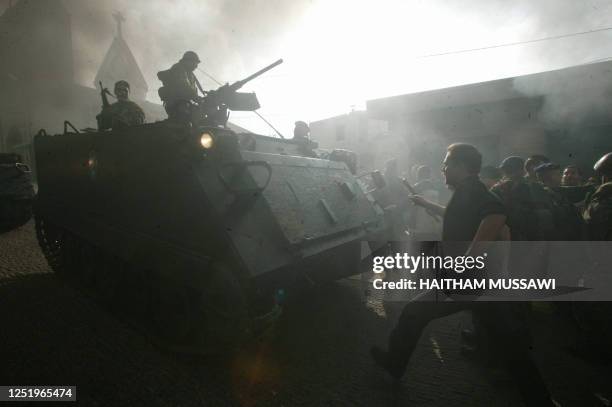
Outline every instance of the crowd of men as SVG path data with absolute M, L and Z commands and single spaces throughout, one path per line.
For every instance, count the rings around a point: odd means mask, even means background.
M 510 229 L 512 240 L 531 241 L 543 241 L 612 240 L 612 195 L 609 191 L 611 187 L 606 185 L 611 177 L 612 159 L 609 154 L 604 156 L 593 166 L 595 175 L 585 180 L 583 171 L 574 164 L 563 167 L 550 161 L 546 156 L 537 154 L 526 158 L 515 156 L 506 157 L 498 166 L 487 165 L 480 168 L 479 179 L 504 205 L 508 217 L 507 224 Z M 413 183 L 416 193 L 433 203 L 444 204 L 450 197 L 449 192 L 443 190 L 444 186 L 434 179 L 431 167 L 424 165 L 415 165 L 405 177 Z M 408 209 L 406 228 L 412 232 L 414 240 L 439 240 L 442 225 L 431 219 L 431 214 L 418 209 L 423 208 L 432 209 L 418 198 L 414 198 L 416 208 Z M 389 160 L 385 174 L 387 181 L 392 184 L 397 176 L 397 170 L 388 170 L 396 160 Z M 427 223 L 426 227 L 415 223 Z
M 431 178 L 431 170 L 424 166 L 417 167 L 415 179 L 417 183 L 409 198 L 417 207 L 427 210 L 420 216 L 441 217 L 439 240 L 456 242 L 453 255 L 473 255 L 482 251 L 483 245 L 490 241 L 511 240 L 538 242 L 588 240 L 593 241 L 612 240 L 612 153 L 606 154 L 593 165 L 596 176 L 585 182 L 577 166 L 569 166 L 562 170 L 543 155 L 534 155 L 525 159 L 518 156 L 506 157 L 498 167 L 482 167 L 482 155 L 473 145 L 458 143 L 449 146 L 442 165 L 443 180 L 453 193 L 445 207 L 426 194 L 436 190 Z M 373 347 L 370 352 L 375 362 L 395 378 L 402 378 L 422 331 L 431 320 L 468 309 L 473 317 L 475 330 L 484 332 L 494 356 L 507 370 L 516 383 L 526 406 L 551 406 L 559 404 L 553 400 L 531 354 L 531 343 L 528 316 L 531 309 L 528 302 L 473 302 L 453 293 L 444 292 L 440 300 L 440 292 L 426 291 L 405 306 L 399 319 L 389 338 L 387 349 Z M 610 309 L 604 304 L 591 305 L 575 304 L 577 313 L 587 314 L 588 327 L 598 346 L 609 348 L 611 343 L 601 342 L 609 339 L 611 320 L 601 315 L 610 315 Z M 436 232 L 433 222 L 427 231 L 407 221 L 404 228 L 414 230 L 413 239 L 435 236 Z M 511 272 L 532 270 L 524 264 L 510 265 Z M 539 261 L 528 253 L 522 259 L 532 263 Z M 483 337 L 467 331 L 465 337 Z M 387 178 L 394 176 L 394 171 L 387 169 Z M 520 245 L 530 251 L 529 245 Z

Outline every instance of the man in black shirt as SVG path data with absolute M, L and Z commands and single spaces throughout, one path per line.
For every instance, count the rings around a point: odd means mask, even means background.
M 412 197 L 413 202 L 417 205 L 425 207 L 435 213 L 444 217 L 442 237 L 443 241 L 465 242 L 470 246 L 476 246 L 469 243 L 499 240 L 500 236 L 507 232 L 505 211 L 503 205 L 497 197 L 488 190 L 478 177 L 482 161 L 482 157 L 476 148 L 468 144 L 458 143 L 449 146 L 442 166 L 442 170 L 447 186 L 454 191 L 453 195 L 446 208 L 437 204 L 426 200 L 418 195 Z
M 402 377 L 423 329 L 433 320 L 464 310 L 471 310 L 488 332 L 493 347 L 498 351 L 497 355 L 504 363 L 517 384 L 527 406 L 553 406 L 549 393 L 529 352 L 530 341 L 527 326 L 524 322 L 524 304 L 514 303 L 457 301 L 455 296 L 438 299 L 438 293 L 428 291 L 417 300 L 407 304 L 390 336 L 388 352 L 374 346 L 370 352 L 376 363 L 397 379 Z M 507 240 L 509 234 L 503 205 L 478 178 L 482 159 L 481 155 L 475 147 L 468 144 L 457 143 L 449 146 L 442 167 L 446 183 L 455 192 L 446 208 L 417 196 L 412 197 L 414 202 L 444 217 L 442 240 L 452 242 L 453 253 L 443 254 L 477 256 L 488 241 Z

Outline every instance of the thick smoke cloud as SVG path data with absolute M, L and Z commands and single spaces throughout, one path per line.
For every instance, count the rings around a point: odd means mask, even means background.
M 101 61 L 116 31 L 113 13 L 119 10 L 126 19 L 123 28 L 124 35 L 142 69 L 150 89 L 150 98 L 155 99 L 155 90 L 159 85 L 156 75 L 157 71 L 165 69 L 178 60 L 184 51 L 192 49 L 199 53 L 203 61 L 202 67 L 222 80 L 237 80 L 248 71 L 274 60 L 278 52 L 278 40 L 287 28 L 301 13 L 305 3 L 299 0 L 278 0 L 274 1 L 256 0 L 214 0 L 208 1 L 186 0 L 121 0 L 99 1 L 63 0 L 72 16 L 73 34 L 78 80 L 90 86 Z
M 543 102 L 542 107 L 538 114 L 539 119 L 546 125 L 552 128 L 580 125 L 588 121 L 597 120 L 610 115 L 608 108 L 612 95 L 612 90 L 601 84 L 609 84 L 612 73 L 600 70 L 588 77 L 577 72 L 567 80 L 560 80 L 559 75 L 553 74 L 536 78 L 530 77 L 516 78 L 513 83 L 516 90 L 528 96 L 542 98 Z M 605 1 L 573 2 L 560 2 L 556 0 L 547 0 L 527 5 L 524 11 L 527 18 L 526 23 L 534 28 L 534 37 L 543 37 L 602 28 L 611 27 L 612 3 Z M 557 68 L 604 60 L 612 55 L 610 44 L 612 39 L 612 31 L 582 35 L 569 39 L 550 41 L 541 46 L 534 47 L 533 60 Z M 537 12 L 538 7 L 548 12 Z
M 602 121 L 609 122 L 612 115 L 609 108 L 612 97 L 612 88 L 610 87 L 612 72 L 610 68 L 599 66 L 592 66 L 585 69 L 589 69 L 589 75 L 582 73 L 580 69 L 573 69 L 562 76 L 554 73 L 546 76 L 516 78 L 513 82 L 514 88 L 525 95 L 542 99 L 542 106 L 538 114 L 538 119 L 549 128 L 564 128 L 588 124 L 595 125 Z
M 580 64 L 612 55 L 612 31 L 557 40 L 430 58 L 417 58 L 421 55 L 521 41 L 612 26 L 612 2 L 605 0 L 514 0 L 413 0 L 311 0 L 63 0 L 72 15 L 77 81 L 93 87 L 93 79 L 115 32 L 112 12 L 119 11 L 125 16 L 124 35 L 142 69 L 149 86 L 149 100 L 156 101 L 159 82 L 155 74 L 175 62 L 186 49 L 198 51 L 204 62 L 202 67 L 223 82 L 240 79 L 280 57 L 285 58 L 285 64 L 254 82 L 248 90 L 256 90 L 262 104 L 262 113 L 286 133 L 290 133 L 294 119 L 311 121 L 346 113 L 354 106 L 362 107 L 367 99 L 522 75 Z M 236 113 L 233 117 L 250 117 L 255 131 L 271 133 L 254 115 Z M 205 87 L 216 87 L 214 83 L 198 73 Z M 530 84 L 524 92 L 533 92 L 543 86 Z M 8 0 L 0 0 L 0 6 L 8 4 Z

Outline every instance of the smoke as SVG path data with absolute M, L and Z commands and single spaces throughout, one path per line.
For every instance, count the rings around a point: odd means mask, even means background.
M 525 95 L 535 98 L 541 98 L 543 103 L 537 115 L 539 121 L 552 128 L 558 128 L 568 126 L 577 126 L 587 123 L 596 124 L 602 121 L 609 122 L 612 117 L 612 62 L 605 62 L 597 64 L 590 64 L 582 66 L 545 74 L 528 76 L 514 79 L 513 84 L 515 89 Z
M 123 34 L 142 70 L 149 87 L 148 99 L 158 101 L 156 91 L 159 85 L 156 73 L 169 67 L 187 50 L 197 51 L 203 61 L 202 68 L 224 83 L 238 80 L 281 57 L 286 63 L 246 87 L 257 92 L 262 105 L 261 113 L 285 133 L 290 133 L 294 120 L 311 121 L 346 113 L 352 105 L 362 106 L 366 100 L 412 92 L 517 76 L 580 64 L 612 56 L 612 34 L 606 32 L 563 39 L 429 58 L 417 58 L 422 55 L 522 41 L 612 26 L 612 3 L 608 0 L 429 0 L 359 0 L 104 0 L 63 0 L 72 17 L 76 77 L 79 83 L 90 86 L 116 31 L 112 13 L 119 11 L 126 17 Z M 259 119 L 250 113 L 235 112 L 231 117 L 255 120 L 245 125 L 255 131 L 263 131 Z M 544 84 L 518 88 L 531 95 Z M 218 86 L 198 72 L 205 87 L 212 88 Z M 0 0 L 5 7 L 9 0 Z
M 603 118 L 610 117 L 612 89 L 612 74 L 609 63 L 595 65 L 588 62 L 601 61 L 612 56 L 612 50 L 608 45 L 612 39 L 611 31 L 592 34 L 579 35 L 568 39 L 547 41 L 542 45 L 534 46 L 528 62 L 553 68 L 564 68 L 574 65 L 587 64 L 573 68 L 539 75 L 525 76 L 514 79 L 513 85 L 516 90 L 527 96 L 542 99 L 542 106 L 537 114 L 538 120 L 548 127 L 555 128 L 566 126 L 576 126 L 589 122 L 594 123 Z M 545 0 L 526 4 L 523 10 L 526 18 L 525 24 L 534 28 L 533 37 L 546 37 L 603 28 L 612 26 L 610 19 L 612 11 L 612 3 L 604 1 L 574 2 L 562 2 L 555 0 Z M 525 73 L 532 72 L 537 69 L 529 68 Z
M 156 73 L 175 63 L 186 50 L 194 50 L 200 55 L 202 68 L 222 81 L 235 81 L 248 73 L 273 61 L 278 57 L 278 39 L 301 14 L 306 3 L 302 0 L 211 0 L 207 1 L 187 0 L 122 0 L 98 1 L 63 0 L 72 17 L 74 49 L 77 81 L 91 87 L 93 79 L 116 32 L 116 24 L 111 15 L 119 10 L 126 19 L 123 28 L 123 35 L 140 66 L 149 86 L 149 98 L 155 100 L 157 96 L 154 91 L 159 85 Z M 217 86 L 210 82 L 210 87 Z

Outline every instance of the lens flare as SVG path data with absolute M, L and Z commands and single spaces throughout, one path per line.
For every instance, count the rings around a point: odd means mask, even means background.
M 203 133 L 201 136 L 200 141 L 201 146 L 205 149 L 209 149 L 213 147 L 214 143 L 214 140 L 211 134 L 207 133 Z

